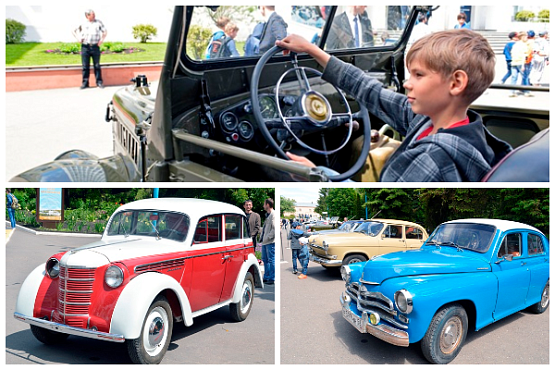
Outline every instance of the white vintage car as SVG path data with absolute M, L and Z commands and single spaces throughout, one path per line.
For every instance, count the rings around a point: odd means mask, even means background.
M 196 317 L 229 304 L 232 318 L 237 321 L 245 320 L 252 307 L 255 287 L 263 287 L 262 277 L 243 211 L 229 204 L 207 200 L 162 198 L 137 201 L 120 207 L 112 216 L 100 241 L 66 252 L 54 255 L 31 272 L 22 285 L 16 304 L 15 318 L 29 324 L 33 335 L 40 341 L 47 344 L 58 343 L 73 335 L 115 342 L 126 342 L 131 360 L 136 363 L 160 363 L 170 343 L 174 320 L 190 327 Z

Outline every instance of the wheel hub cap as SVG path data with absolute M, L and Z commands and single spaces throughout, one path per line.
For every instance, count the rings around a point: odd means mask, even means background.
M 164 322 L 161 317 L 158 317 L 154 318 L 150 325 L 149 330 L 148 340 L 151 347 L 153 347 L 157 346 L 162 342 L 164 335 L 165 328 L 164 323 Z
M 462 333 L 462 324 L 461 320 L 457 317 L 453 317 L 446 323 L 442 331 L 440 342 L 441 351 L 447 354 L 453 352 L 458 346 L 460 342 Z

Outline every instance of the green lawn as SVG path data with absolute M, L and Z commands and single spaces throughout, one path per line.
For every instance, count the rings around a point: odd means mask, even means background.
M 46 50 L 58 49 L 64 43 L 30 43 L 12 44 L 6 45 L 6 67 L 31 66 L 58 65 L 81 65 L 81 59 L 80 55 L 64 55 L 47 53 Z M 134 62 L 155 61 L 163 61 L 166 49 L 166 43 L 128 43 L 124 43 L 126 47 L 134 47 L 143 49 L 146 51 L 129 54 L 103 54 L 101 58 L 102 63 Z

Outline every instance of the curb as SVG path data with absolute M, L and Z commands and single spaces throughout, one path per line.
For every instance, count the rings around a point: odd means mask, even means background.
M 44 231 L 39 231 L 28 228 L 23 226 L 17 225 L 15 229 L 19 230 L 36 235 L 45 235 L 60 236 L 81 237 L 96 237 L 98 238 L 102 236 L 102 234 L 95 234 L 73 233 L 56 232 Z M 8 222 L 6 222 L 7 226 Z

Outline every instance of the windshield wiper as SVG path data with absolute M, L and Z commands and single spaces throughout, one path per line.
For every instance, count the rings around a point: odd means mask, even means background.
M 157 240 L 160 240 L 161 239 L 158 231 L 156 227 L 152 221 L 153 220 L 149 220 L 149 222 L 152 226 L 155 232 L 156 232 L 156 236 Z
M 432 241 L 431 243 L 437 247 L 446 246 L 456 247 L 458 251 L 462 251 L 463 249 L 462 247 L 455 243 L 451 241 L 445 242 L 440 242 Z

